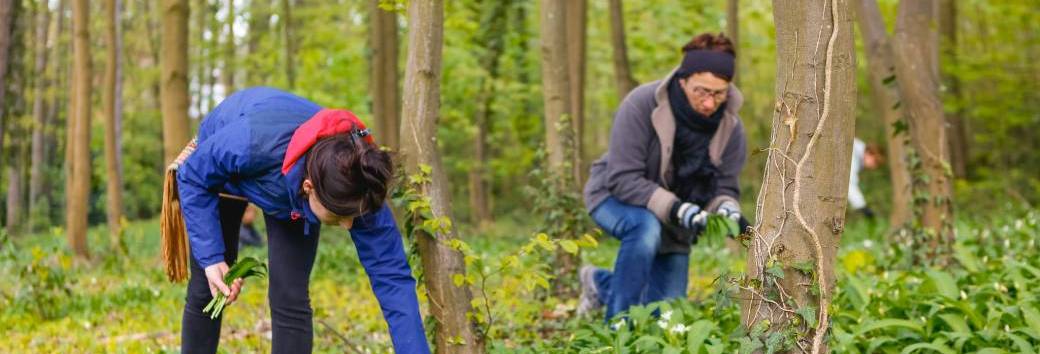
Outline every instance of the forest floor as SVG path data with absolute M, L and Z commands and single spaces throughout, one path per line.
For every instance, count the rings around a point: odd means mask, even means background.
M 987 218 L 958 224 L 957 262 L 962 266 L 945 270 L 900 266 L 898 246 L 883 239 L 885 226 L 854 217 L 848 225 L 836 265 L 839 280 L 835 294 L 832 349 L 850 352 L 896 352 L 909 346 L 946 352 L 978 351 L 989 347 L 1031 352 L 1040 341 L 1040 258 L 1033 240 L 1040 235 L 1040 211 L 1011 207 Z M 8 283 L 0 291 L 0 352 L 178 352 L 185 284 L 167 282 L 158 255 L 158 226 L 156 221 L 130 222 L 124 234 L 129 254 L 116 255 L 104 249 L 106 228 L 96 228 L 90 232 L 93 260 L 75 260 L 66 252 L 62 229 L 16 238 L 0 252 L 0 278 Z M 663 304 L 669 323 L 649 321 L 613 332 L 599 317 L 581 318 L 573 317 L 574 299 L 545 300 L 544 292 L 528 291 L 510 279 L 491 278 L 485 287 L 494 306 L 497 328 L 491 331 L 494 352 L 612 352 L 616 351 L 714 353 L 771 344 L 739 339 L 739 309 L 736 303 L 717 296 L 719 276 L 743 271 L 743 251 L 718 240 L 695 245 L 691 258 L 689 300 Z M 384 353 L 390 351 L 386 326 L 348 235 L 344 231 L 324 230 L 311 284 L 316 352 Z M 229 352 L 268 352 L 271 336 L 265 279 L 248 280 L 239 301 L 226 309 L 220 349 Z M 462 226 L 460 232 L 473 249 L 490 259 L 511 253 L 533 235 L 533 224 L 504 219 L 479 233 Z M 599 246 L 583 251 L 583 262 L 610 268 L 617 249 L 617 241 L 601 236 Z M 266 260 L 266 248 L 246 248 L 241 254 Z M 426 306 L 422 290 L 419 299 Z

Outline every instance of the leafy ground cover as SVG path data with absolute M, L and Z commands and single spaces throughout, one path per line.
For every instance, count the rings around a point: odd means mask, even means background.
M 1040 343 L 1040 256 L 1034 241 L 1040 234 L 1040 210 L 1009 207 L 987 218 L 958 222 L 957 267 L 934 269 L 913 267 L 897 237 L 883 236 L 884 226 L 861 220 L 850 221 L 839 255 L 830 345 L 835 352 L 853 353 L 980 352 L 1035 352 Z M 580 318 L 573 315 L 575 300 L 550 298 L 537 278 L 523 275 L 546 273 L 550 256 L 548 252 L 517 253 L 523 245 L 549 246 L 534 236 L 530 223 L 504 218 L 482 233 L 462 228 L 474 266 L 484 267 L 486 277 L 469 282 L 477 291 L 474 314 L 483 320 L 494 353 L 635 353 L 717 353 L 779 348 L 777 341 L 751 342 L 740 325 L 739 295 L 729 291 L 719 279 L 743 271 L 743 250 L 720 240 L 704 240 L 694 248 L 691 258 L 690 298 L 632 309 L 626 323 L 606 323 L 598 316 Z M 178 352 L 184 285 L 166 282 L 157 254 L 157 222 L 130 223 L 126 231 L 129 254 L 113 255 L 95 250 L 93 261 L 75 261 L 63 248 L 62 230 L 6 241 L 0 254 L 0 278 L 10 281 L 0 289 L 0 352 Z M 318 352 L 388 352 L 389 339 L 378 306 L 347 234 L 331 230 L 323 234 L 311 287 L 312 304 L 315 310 L 315 347 Z M 231 352 L 263 352 L 269 349 L 270 331 L 265 279 L 249 279 L 238 302 L 225 309 L 222 349 Z M 584 262 L 610 267 L 618 242 L 601 236 L 598 245 L 583 248 Z M 266 260 L 265 249 L 246 248 L 241 255 Z M 101 246 L 105 229 L 90 233 Z M 504 258 L 510 258 L 508 271 L 496 270 Z

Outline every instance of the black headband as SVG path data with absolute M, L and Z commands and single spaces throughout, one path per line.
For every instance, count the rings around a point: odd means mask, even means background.
M 724 79 L 731 80 L 733 77 L 735 69 L 735 57 L 730 53 L 718 51 L 696 49 L 698 50 L 689 50 L 685 52 L 683 59 L 678 71 L 678 74 L 684 77 L 701 72 L 709 72 Z

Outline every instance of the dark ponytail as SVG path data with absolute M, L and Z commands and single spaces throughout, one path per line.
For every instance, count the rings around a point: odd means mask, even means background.
M 326 209 L 339 216 L 356 216 L 377 210 L 381 207 L 387 196 L 393 174 L 393 167 L 391 155 L 377 146 L 366 142 L 361 138 L 348 133 L 331 136 L 320 140 L 312 147 L 306 158 L 307 177 L 311 180 L 317 198 Z

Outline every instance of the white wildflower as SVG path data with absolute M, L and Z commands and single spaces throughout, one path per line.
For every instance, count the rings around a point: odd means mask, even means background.
M 961 290 L 960 292 L 960 296 L 962 300 L 966 300 L 967 299 L 967 295 L 964 290 Z
M 611 328 L 615 330 L 617 330 L 621 328 L 621 327 L 625 325 L 625 320 L 626 319 L 622 318 L 618 320 L 618 321 L 611 325 Z
M 668 311 L 666 311 L 661 314 L 661 318 L 667 321 L 669 321 L 671 318 L 673 312 L 670 310 Z
M 864 248 L 872 248 L 873 244 L 873 241 L 869 239 L 865 239 L 862 244 Z
M 683 324 L 677 324 L 669 330 L 673 333 L 684 333 L 690 329 Z
M 659 327 L 663 329 L 667 329 L 668 327 L 668 322 L 664 320 L 659 320 L 657 323 Z

